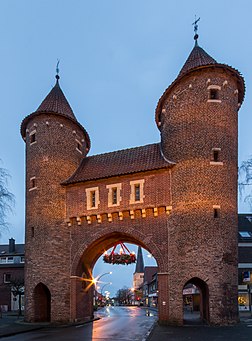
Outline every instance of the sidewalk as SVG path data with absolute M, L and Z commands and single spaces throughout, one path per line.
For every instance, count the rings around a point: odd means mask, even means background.
M 41 329 L 46 327 L 53 328 L 55 327 L 55 325 L 48 322 L 40 323 L 28 323 L 24 322 L 24 320 L 23 316 L 19 317 L 15 314 L 9 312 L 7 313 L 2 313 L 2 318 L 0 318 L 0 340 L 2 337 L 6 337 L 27 332 Z M 67 327 L 75 325 L 75 326 L 82 325 L 85 323 L 89 323 L 93 321 L 99 320 L 99 317 L 94 317 L 92 320 L 84 321 L 62 325 L 59 326 L 63 327 Z
M 28 331 L 37 330 L 49 325 L 49 323 L 33 323 L 35 324 L 29 323 L 25 323 L 23 319 L 23 316 L 19 317 L 15 314 L 7 313 L 2 313 L 2 318 L 0 318 L 0 338 L 2 337 L 11 336 L 16 334 L 23 333 Z
M 215 341 L 224 340 L 222 341 L 252 340 L 252 320 L 251 313 L 244 313 L 240 314 L 240 321 L 237 325 L 218 327 L 211 326 L 199 324 L 199 325 L 194 324 L 194 323 L 182 326 L 161 326 L 157 323 L 155 324 L 148 337 L 146 341 L 184 341 L 188 340 L 193 341 Z

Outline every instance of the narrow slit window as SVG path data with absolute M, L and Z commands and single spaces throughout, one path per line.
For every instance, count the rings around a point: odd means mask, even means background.
M 214 208 L 214 218 L 219 218 L 220 214 L 220 210 L 218 208 Z
M 136 184 L 135 187 L 135 201 L 140 201 L 140 184 Z
M 214 162 L 218 162 L 219 160 L 219 151 L 217 150 L 213 150 L 213 158 Z
M 218 100 L 219 98 L 219 96 L 218 89 L 210 89 L 209 95 L 209 99 L 214 100 Z
M 95 191 L 91 191 L 90 194 L 90 207 L 92 207 L 92 208 L 96 207 L 96 197 L 95 193 L 96 195 Z
M 112 204 L 115 205 L 117 204 L 117 187 L 116 187 L 112 189 Z
M 30 135 L 30 144 L 34 143 L 35 141 L 36 143 L 36 134 L 34 133 Z
M 31 235 L 33 238 L 35 234 L 34 227 L 31 227 Z
M 81 143 L 77 142 L 77 149 L 80 151 L 82 151 L 82 147 Z
M 36 180 L 37 179 L 33 178 L 31 180 L 31 188 L 35 188 L 36 186 Z

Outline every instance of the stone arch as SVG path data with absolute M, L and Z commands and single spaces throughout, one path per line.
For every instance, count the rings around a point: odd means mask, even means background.
M 198 288 L 199 292 L 200 299 L 200 303 L 199 307 L 200 311 L 200 320 L 204 323 L 208 323 L 210 322 L 209 317 L 209 289 L 207 284 L 205 281 L 198 277 L 193 277 L 190 279 L 184 284 L 183 289 L 189 284 L 193 284 L 194 285 Z
M 134 234 L 126 233 L 119 231 L 107 232 L 103 230 L 103 233 L 98 236 L 96 234 L 91 241 L 88 242 L 84 241 L 79 243 L 77 251 L 71 251 L 75 253 L 73 259 L 71 269 L 71 321 L 81 320 L 88 317 L 89 318 L 93 316 L 93 286 L 91 285 L 92 277 L 92 271 L 95 264 L 98 259 L 105 251 L 113 246 L 117 242 L 132 243 L 141 246 L 150 252 L 154 257 L 157 263 L 159 271 L 164 268 L 164 262 L 162 253 L 158 247 L 151 238 L 148 238 L 138 231 Z M 83 276 L 85 279 L 83 285 Z
M 71 276 L 80 276 L 85 270 L 89 272 L 93 267 L 99 257 L 103 254 L 105 250 L 113 246 L 116 242 L 120 241 L 135 244 L 140 246 L 147 250 L 152 254 L 156 261 L 158 265 L 160 272 L 166 271 L 162 250 L 160 250 L 160 246 L 156 245 L 151 237 L 145 235 L 136 229 L 133 233 L 125 233 L 116 230 L 112 232 L 110 229 L 102 231 L 104 232 L 98 235 L 96 234 L 92 240 L 87 243 L 85 240 L 78 245 L 78 249 L 73 252 L 74 254 L 71 267 Z M 90 269 L 81 268 L 80 264 L 81 260 L 84 263 L 90 263 Z
M 51 295 L 50 291 L 46 285 L 41 282 L 39 283 L 38 283 L 34 289 L 33 295 L 34 311 L 34 321 L 37 322 L 50 322 L 51 318 Z

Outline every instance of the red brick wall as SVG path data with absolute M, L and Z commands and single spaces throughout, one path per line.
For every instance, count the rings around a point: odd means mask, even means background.
M 71 175 L 80 163 L 82 156 L 76 149 L 76 137 L 80 140 L 84 139 L 83 132 L 75 123 L 63 117 L 52 115 L 41 114 L 28 121 L 26 143 L 26 274 L 25 316 L 27 321 L 34 321 L 34 301 L 33 292 L 37 284 L 42 283 L 49 289 L 52 298 L 51 311 L 51 321 L 64 321 L 69 320 L 70 301 L 69 250 L 69 239 L 68 226 L 64 223 L 66 211 L 65 188 L 59 184 Z M 36 129 L 36 142 L 30 146 L 29 133 Z M 37 188 L 30 191 L 30 178 L 36 176 L 36 184 Z M 85 142 L 83 148 L 85 152 Z
M 235 91 L 237 87 L 235 79 L 227 72 L 204 69 L 190 74 L 177 84 L 164 102 L 161 120 L 161 128 L 162 148 L 165 155 L 168 159 L 177 162 L 172 173 L 172 187 L 173 209 L 169 234 L 170 241 L 168 251 L 170 279 L 169 294 L 173 297 L 180 297 L 185 282 L 193 277 L 198 277 L 208 284 L 210 295 L 210 323 L 225 323 L 237 320 L 237 178 L 237 122 L 238 96 Z M 207 88 L 210 84 L 221 86 L 219 93 L 220 102 L 208 102 L 208 92 Z M 221 148 L 219 161 L 224 165 L 209 165 L 213 158 L 212 148 Z M 179 318 L 179 310 L 177 300 L 170 302 L 170 311 Z M 220 205 L 220 218 L 214 218 L 213 205 Z M 227 86 L 222 85 L 227 80 Z

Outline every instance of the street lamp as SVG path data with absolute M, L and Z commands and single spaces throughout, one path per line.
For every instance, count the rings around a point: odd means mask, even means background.
M 104 273 L 96 278 L 96 282 L 100 282 L 98 281 L 104 276 L 110 274 L 112 274 L 112 271 Z
M 112 271 L 108 272 L 107 272 L 100 275 L 95 278 L 92 279 L 92 281 L 94 285 L 94 295 L 93 302 L 94 300 L 93 304 L 96 305 L 97 301 L 97 289 L 98 289 L 97 285 L 100 281 L 101 278 L 106 275 L 111 275 L 112 273 Z
M 112 282 L 107 282 L 109 283 L 106 283 L 102 286 L 101 291 L 101 296 L 103 292 L 103 290 L 104 288 L 109 285 L 112 285 Z

